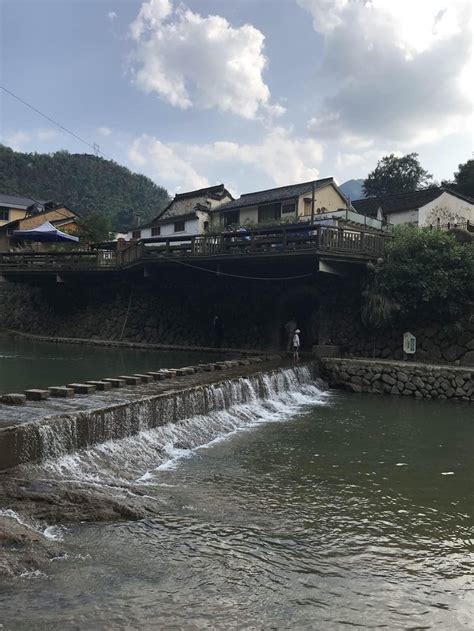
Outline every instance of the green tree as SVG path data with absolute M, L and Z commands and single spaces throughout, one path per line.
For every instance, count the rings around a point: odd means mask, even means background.
M 109 218 L 95 211 L 93 211 L 85 217 L 81 217 L 78 221 L 78 235 L 82 243 L 98 243 L 107 241 L 112 238 L 112 228 Z
M 401 157 L 397 157 L 393 154 L 384 157 L 377 163 L 377 167 L 369 174 L 363 183 L 363 188 L 364 194 L 368 197 L 377 197 L 418 190 L 427 185 L 432 178 L 432 175 L 422 168 L 419 162 L 417 153 L 412 153 Z
M 474 245 L 472 241 L 463 243 L 458 242 L 454 234 L 440 231 L 401 226 L 395 230 L 393 240 L 388 244 L 385 257 L 372 267 L 368 284 L 364 294 L 363 317 L 366 323 L 374 325 L 401 322 L 407 324 L 436 319 L 448 322 L 458 321 L 462 318 L 469 303 L 474 302 Z
M 454 180 L 453 187 L 459 192 L 469 196 L 474 197 L 474 159 L 471 159 L 466 162 L 458 165 L 458 171 L 454 173 Z

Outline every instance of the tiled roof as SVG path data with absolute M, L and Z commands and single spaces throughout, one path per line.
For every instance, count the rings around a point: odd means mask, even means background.
M 289 199 L 293 199 L 307 193 L 311 193 L 313 184 L 313 181 L 308 182 L 281 187 L 244 194 L 239 199 L 233 200 L 216 208 L 211 212 L 217 212 L 231 210 L 239 208 L 274 202 Z M 333 182 L 333 178 L 331 177 L 314 181 L 316 190 L 325 186 Z
M 230 195 L 230 193 L 225 189 L 224 184 L 219 184 L 221 185 L 217 185 L 195 190 L 176 194 L 174 200 L 178 200 L 187 198 L 191 198 L 205 195 L 221 197 L 226 193 Z
M 448 193 L 456 197 L 464 200 L 472 204 L 474 200 L 457 192 L 445 187 L 433 187 L 428 189 L 382 197 L 373 198 L 369 198 L 352 201 L 352 205 L 359 213 L 372 216 L 376 216 L 379 208 L 382 209 L 383 214 L 389 214 L 395 212 L 414 210 L 421 208 L 430 202 L 436 199 L 444 192 Z
M 18 207 L 25 208 L 35 203 L 35 200 L 25 197 L 15 196 L 0 194 L 0 206 L 14 207 Z

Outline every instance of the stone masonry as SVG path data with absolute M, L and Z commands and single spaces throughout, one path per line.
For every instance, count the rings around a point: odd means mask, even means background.
M 330 386 L 340 388 L 357 393 L 364 392 L 381 394 L 385 393 L 395 395 L 412 396 L 417 398 L 440 399 L 456 399 L 464 401 L 474 401 L 474 368 L 443 365 L 436 365 L 398 361 L 343 358 L 324 358 L 320 360 L 321 376 L 327 380 Z

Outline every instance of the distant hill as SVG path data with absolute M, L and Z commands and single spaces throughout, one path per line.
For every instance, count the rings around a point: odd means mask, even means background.
M 339 187 L 344 193 L 346 195 L 352 199 L 350 200 L 355 200 L 365 198 L 362 187 L 364 180 L 362 179 L 352 179 L 345 182 Z
M 0 144 L 0 192 L 7 194 L 31 196 L 41 200 L 53 200 L 60 202 L 86 216 L 89 212 L 94 211 L 109 218 L 114 231 L 126 231 L 134 225 L 134 213 L 140 213 L 140 222 L 143 223 L 157 215 L 166 205 L 170 199 L 167 191 L 146 176 L 134 173 L 113 161 L 88 154 L 72 154 L 63 150 L 52 154 L 27 153 L 17 152 Z

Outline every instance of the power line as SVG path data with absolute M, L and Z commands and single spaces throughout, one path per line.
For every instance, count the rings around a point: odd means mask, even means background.
M 159 257 L 165 260 L 180 264 L 192 268 L 219 276 L 223 276 L 242 279 L 248 280 L 269 281 L 275 281 L 294 280 L 312 277 L 313 273 L 308 274 L 284 277 L 261 277 L 247 276 L 228 273 L 215 270 L 212 270 L 175 259 L 160 254 Z
M 37 108 L 20 97 L 4 86 L 0 85 L 0 89 L 2 90 L 27 107 L 64 131 L 93 150 L 95 154 L 99 153 L 106 158 L 113 161 L 113 158 L 102 152 L 96 143 L 90 143 L 86 140 L 49 116 L 41 111 Z

